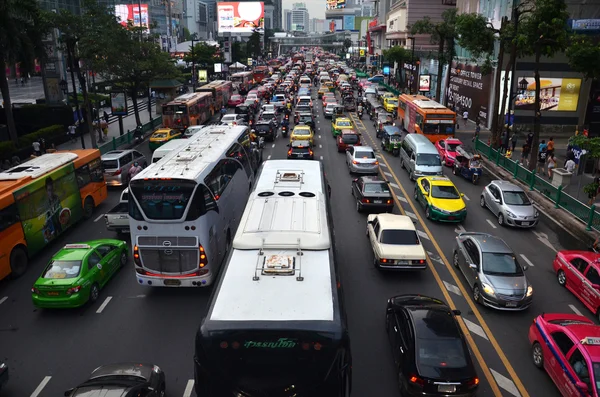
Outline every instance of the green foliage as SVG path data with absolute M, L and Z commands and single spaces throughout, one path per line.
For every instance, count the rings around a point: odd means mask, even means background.
M 46 142 L 47 146 L 56 141 L 60 138 L 64 138 L 66 135 L 66 128 L 62 125 L 51 125 L 53 126 L 46 127 L 32 133 L 20 137 L 19 142 L 19 147 L 24 148 L 28 147 L 34 142 L 42 137 Z
M 534 0 L 532 10 L 523 14 L 519 25 L 517 37 L 517 45 L 521 55 L 529 55 L 538 54 L 542 56 L 551 57 L 566 48 L 568 36 L 566 27 L 566 23 L 569 16 L 566 5 L 564 0 Z
M 259 28 L 254 28 L 252 33 L 249 38 L 246 44 L 247 48 L 247 53 L 248 57 L 252 57 L 252 58 L 256 59 L 260 56 L 262 51 L 261 46 L 261 34 Z
M 589 138 L 584 135 L 580 134 L 570 138 L 569 142 L 571 145 L 575 145 L 587 151 L 588 154 L 591 158 L 598 159 L 600 158 L 600 137 L 595 137 Z
M 411 51 L 404 48 L 400 46 L 396 46 L 389 49 L 383 51 L 383 56 L 386 61 L 393 62 L 397 62 L 399 65 L 411 58 Z
M 237 41 L 232 43 L 232 60 L 235 64 L 235 62 L 239 62 L 245 64 L 247 61 L 248 55 L 246 45 L 245 43 L 239 42 L 238 43 Z
M 586 79 L 600 79 L 600 40 L 597 36 L 593 37 L 584 35 L 573 35 L 570 39 L 570 43 L 566 50 L 566 54 L 569 60 L 569 65 L 573 70 L 583 74 Z
M 214 64 L 222 61 L 222 57 L 217 46 L 212 46 L 202 42 L 198 43 L 195 43 L 193 50 L 190 47 L 190 51 L 185 55 L 183 59 L 186 62 L 190 63 L 194 62 L 198 66 L 204 67 L 208 67 Z
M 0 142 L 0 159 L 9 159 L 14 155 L 17 150 L 17 148 L 13 141 L 5 141 L 4 142 Z
M 592 182 L 592 183 L 585 185 L 583 189 L 584 191 L 584 193 L 588 194 L 589 197 L 594 197 L 596 194 L 600 185 L 598 183 Z
M 494 47 L 496 40 L 496 34 L 500 34 L 500 39 L 502 42 L 502 31 L 494 29 L 492 25 L 488 22 L 486 18 L 479 14 L 475 13 L 458 15 L 456 21 L 456 31 L 457 41 L 460 46 L 470 52 L 473 57 L 472 61 L 479 61 L 483 75 L 491 72 L 493 67 L 492 62 L 492 57 L 494 54 Z

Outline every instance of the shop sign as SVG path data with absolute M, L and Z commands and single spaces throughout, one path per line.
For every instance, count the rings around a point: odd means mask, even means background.
M 422 92 L 428 92 L 430 91 L 431 79 L 431 75 L 427 74 L 425 75 L 420 75 L 419 78 L 419 91 Z
M 412 71 L 416 71 L 416 65 L 412 64 L 404 63 L 404 69 Z
M 482 74 L 479 66 L 463 63 L 453 62 L 450 75 L 450 83 L 448 93 L 448 102 L 454 105 L 457 112 L 461 113 L 467 110 L 471 119 L 475 120 L 477 116 L 483 125 L 488 125 L 490 98 L 490 92 L 492 84 L 492 73 Z
M 579 97 L 582 79 L 570 78 L 552 78 L 540 77 L 540 96 L 541 102 L 540 106 L 542 111 L 569 111 L 573 112 L 577 111 Z M 525 80 L 527 84 L 526 90 L 518 95 L 515 100 L 515 109 L 522 110 L 534 110 L 535 102 L 535 91 L 536 87 L 535 78 L 531 77 L 519 77 L 518 82 Z

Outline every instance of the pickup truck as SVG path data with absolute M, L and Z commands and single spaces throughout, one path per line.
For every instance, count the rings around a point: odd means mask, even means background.
M 287 106 L 287 102 L 284 94 L 277 94 L 275 95 L 274 95 L 270 102 L 270 104 L 274 105 L 277 109 L 285 108 L 286 104 Z
M 107 229 L 110 231 L 116 231 L 118 234 L 123 233 L 129 233 L 129 226 L 128 205 L 129 191 L 127 187 L 121 194 L 120 200 L 118 204 L 104 215 Z

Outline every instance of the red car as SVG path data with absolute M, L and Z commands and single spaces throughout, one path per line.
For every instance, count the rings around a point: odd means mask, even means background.
M 338 152 L 345 152 L 349 146 L 361 146 L 360 135 L 355 131 L 351 129 L 343 129 L 336 139 L 337 141 L 337 146 Z
M 455 164 L 457 154 L 455 149 L 463 143 L 461 141 L 455 138 L 446 138 L 448 139 L 443 139 L 436 142 L 435 146 L 440 156 L 441 162 L 447 166 L 451 167 Z
M 232 95 L 228 101 L 228 107 L 235 107 L 240 104 L 244 103 L 244 97 L 241 95 L 235 94 L 233 95 Z
M 600 254 L 589 251 L 559 251 L 556 256 L 553 263 L 553 268 L 557 276 L 557 280 L 560 285 L 565 287 L 570 291 L 590 310 L 600 319 Z
M 600 326 L 595 325 L 592 321 L 583 316 L 572 314 L 543 314 L 535 318 L 529 330 L 529 340 L 532 346 L 532 358 L 535 366 L 546 371 L 559 390 L 562 396 L 575 397 L 598 397 L 598 384 L 600 376 Z

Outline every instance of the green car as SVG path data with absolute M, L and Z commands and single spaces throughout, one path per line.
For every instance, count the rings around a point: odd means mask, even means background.
M 89 301 L 93 302 L 98 299 L 100 290 L 116 272 L 128 263 L 128 247 L 124 241 L 112 239 L 100 239 L 76 244 L 68 244 L 54 255 L 45 269 L 32 288 L 32 299 L 35 306 L 41 308 L 74 308 L 82 306 Z

